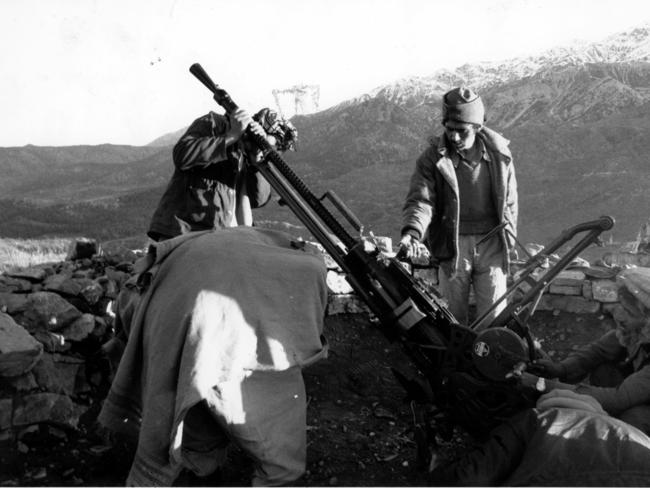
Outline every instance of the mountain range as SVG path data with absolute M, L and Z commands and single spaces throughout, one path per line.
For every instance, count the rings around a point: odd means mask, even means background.
M 332 188 L 374 234 L 398 238 L 402 204 L 416 157 L 426 148 L 429 138 L 440 131 L 441 96 L 452 87 L 465 84 L 480 92 L 487 108 L 488 125 L 510 139 L 516 167 L 520 202 L 519 235 L 523 241 L 547 242 L 569 226 L 607 214 L 616 218 L 612 238 L 631 241 L 650 216 L 650 35 L 650 26 L 642 26 L 595 43 L 579 43 L 558 47 L 535 56 L 460 66 L 452 70 L 440 70 L 429 76 L 405 78 L 317 113 L 292 117 L 300 135 L 298 151 L 284 154 L 284 158 L 317 196 Z M 1 189 L 0 210 L 0 236 L 5 237 L 88 235 L 104 240 L 144 234 L 150 217 L 172 171 L 171 148 L 185 128 L 140 147 L 109 145 L 92 146 L 0 148 Z M 257 212 L 258 222 L 280 222 L 287 228 L 299 224 L 289 211 L 273 202 Z M 216 108 L 206 103 L 206 112 Z

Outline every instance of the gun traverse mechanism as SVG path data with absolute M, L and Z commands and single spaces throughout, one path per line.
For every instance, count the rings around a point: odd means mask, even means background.
M 531 335 L 527 322 L 534 312 L 544 290 L 557 275 L 572 262 L 583 249 L 596 242 L 602 232 L 611 229 L 614 224 L 612 217 L 604 217 L 578 225 L 568 230 L 536 255 L 529 255 L 522 271 L 501 300 L 507 299 L 524 283 L 529 287 L 520 300 L 512 302 L 489 324 L 484 320 L 492 308 L 469 326 L 461 325 L 450 312 L 439 294 L 409 273 L 405 265 L 395 257 L 380 251 L 372 236 L 363 236 L 363 225 L 331 190 L 318 199 L 264 138 L 248 130 L 245 136 L 251 139 L 263 153 L 263 158 L 256 166 L 280 197 L 342 269 L 348 282 L 379 320 L 381 329 L 389 339 L 399 341 L 419 372 L 413 380 L 397 373 L 397 377 L 405 388 L 427 402 L 472 433 L 483 433 L 499 421 L 534 403 L 540 392 L 518 380 L 528 363 L 543 353 Z M 189 71 L 212 92 L 214 100 L 229 114 L 238 108 L 227 92 L 215 84 L 199 64 L 193 64 Z M 584 233 L 584 237 L 536 281 L 531 272 L 544 266 L 549 256 L 577 236 Z M 324 204 L 323 200 L 329 200 L 345 218 L 359 236 L 354 236 L 336 219 Z

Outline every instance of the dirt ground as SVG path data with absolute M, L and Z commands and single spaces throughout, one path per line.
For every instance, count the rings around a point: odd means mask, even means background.
M 325 332 L 330 343 L 329 358 L 304 370 L 308 396 L 308 457 L 307 474 L 296 484 L 307 486 L 422 486 L 428 484 L 426 468 L 418 465 L 413 425 L 413 412 L 391 370 L 391 366 L 410 365 L 409 361 L 397 344 L 389 343 L 365 314 L 328 316 Z M 52 426 L 41 426 L 23 436 L 18 446 L 4 446 L 0 452 L 0 486 L 123 486 L 134 451 L 123 443 L 109 448 L 92 427 L 99 405 L 98 401 L 84 419 L 81 428 L 75 432 L 64 432 Z M 598 337 L 613 325 L 610 317 L 602 315 L 578 315 L 567 313 L 538 312 L 530 323 L 533 334 L 542 341 L 545 350 L 560 358 L 577 345 L 586 343 Z M 221 472 L 205 479 L 184 478 L 178 481 L 180 485 L 207 486 L 245 486 L 249 484 L 251 463 L 240 451 L 232 450 L 228 467 Z M 472 440 L 458 429 L 454 429 L 452 438 L 441 445 L 442 458 L 451 458 L 472 444 Z

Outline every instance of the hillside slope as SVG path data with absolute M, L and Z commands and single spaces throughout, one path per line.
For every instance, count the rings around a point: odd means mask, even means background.
M 454 70 L 441 70 L 430 76 L 404 79 L 315 114 L 292 118 L 300 133 L 299 150 L 283 156 L 317 195 L 332 188 L 375 234 L 398 237 L 402 204 L 414 163 L 432 135 L 439 132 L 440 98 L 447 89 L 465 82 L 480 90 L 488 110 L 488 124 L 511 140 L 520 191 L 520 234 L 523 240 L 545 242 L 569 226 L 607 214 L 616 218 L 614 237 L 621 240 L 633 239 L 640 225 L 647 220 L 650 203 L 648 160 L 650 133 L 650 30 L 646 25 L 592 44 L 565 46 L 525 58 L 461 66 Z M 100 146 L 0 148 L 1 191 L 0 233 L 5 237 L 72 235 L 81 227 L 91 235 L 120 238 L 138 229 L 142 234 L 172 171 L 171 146 L 181 131 L 161 136 L 146 147 Z M 272 203 L 257 214 L 259 220 L 296 222 L 288 211 Z

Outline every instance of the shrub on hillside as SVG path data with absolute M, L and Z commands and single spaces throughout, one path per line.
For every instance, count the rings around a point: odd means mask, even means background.
M 4 272 L 9 269 L 16 268 L 22 268 L 38 264 L 61 261 L 65 259 L 70 245 L 73 239 L 69 238 L 25 239 L 16 239 L 6 238 L 0 240 L 0 272 Z

